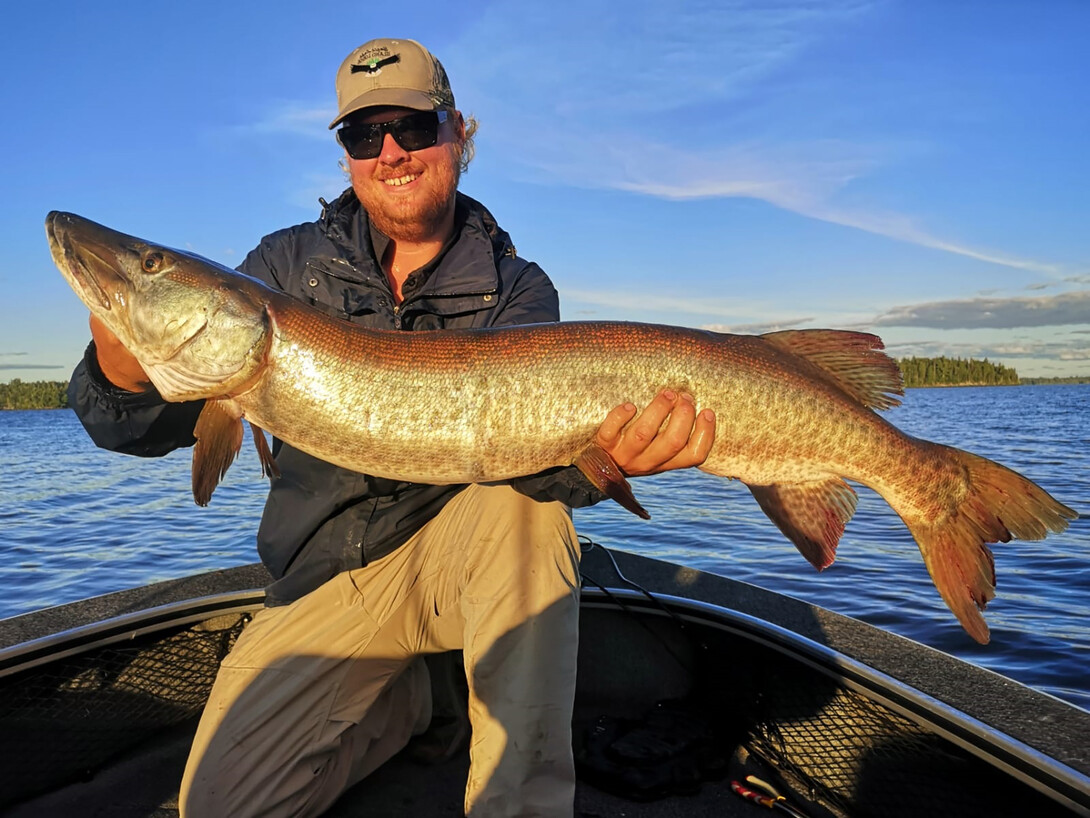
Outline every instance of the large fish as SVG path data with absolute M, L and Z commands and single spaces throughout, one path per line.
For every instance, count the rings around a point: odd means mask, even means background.
M 1035 540 L 1063 530 L 1077 515 L 1032 482 L 999 464 L 957 449 L 907 436 L 872 411 L 895 406 L 902 391 L 899 370 L 873 334 L 827 330 L 800 330 L 750 336 L 633 323 L 577 322 L 476 330 L 401 332 L 362 328 L 334 318 L 236 272 L 202 258 L 119 233 L 74 215 L 54 212 L 45 222 L 54 261 L 76 293 L 138 359 L 166 401 L 208 399 L 197 423 L 193 457 L 194 497 L 203 506 L 241 446 L 243 418 L 303 451 L 349 469 L 398 480 L 437 484 L 498 481 L 574 463 L 611 496 L 645 517 L 616 466 L 594 443 L 597 427 L 611 408 L 627 401 L 646 405 L 663 387 L 687 393 L 717 413 L 716 440 L 702 470 L 744 481 L 768 516 L 819 571 L 833 561 L 838 540 L 856 507 L 856 495 L 845 479 L 869 486 L 884 498 L 908 526 L 942 597 L 972 637 L 986 643 L 989 631 L 980 612 L 994 595 L 994 564 L 987 543 L 1017 538 Z M 264 469 L 275 474 L 275 463 L 259 430 L 254 431 Z

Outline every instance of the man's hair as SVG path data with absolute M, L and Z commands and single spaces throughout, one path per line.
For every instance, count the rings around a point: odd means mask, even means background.
M 471 115 L 465 117 L 465 139 L 458 152 L 458 162 L 461 173 L 465 173 L 468 169 L 468 167 L 475 155 L 475 146 L 474 137 L 478 129 L 479 125 L 478 121 Z

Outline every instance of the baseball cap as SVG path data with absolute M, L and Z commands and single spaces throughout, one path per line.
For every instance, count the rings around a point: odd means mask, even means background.
M 342 63 L 335 78 L 339 110 L 337 116 L 329 126 L 332 130 L 347 116 L 362 109 L 375 106 L 395 106 L 421 110 L 433 110 L 443 107 L 454 108 L 454 99 L 446 73 L 441 63 L 418 42 L 406 39 L 374 39 L 355 49 Z

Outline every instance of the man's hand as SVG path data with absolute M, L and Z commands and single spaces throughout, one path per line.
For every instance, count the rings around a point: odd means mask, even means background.
M 98 363 L 103 375 L 115 386 L 121 389 L 133 392 L 145 392 L 152 386 L 147 374 L 135 357 L 123 346 L 118 338 L 102 321 L 92 314 L 90 318 L 90 328 L 96 347 Z
M 706 458 L 714 442 L 715 416 L 711 410 L 706 409 L 697 414 L 693 397 L 665 389 L 638 416 L 635 404 L 627 403 L 612 410 L 598 431 L 597 442 L 613 459 L 627 477 L 640 476 L 701 465 Z

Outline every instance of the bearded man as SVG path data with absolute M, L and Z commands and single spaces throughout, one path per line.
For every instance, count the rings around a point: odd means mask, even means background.
M 579 549 L 569 510 L 604 498 L 574 466 L 494 485 L 420 486 L 349 472 L 274 440 L 277 466 L 257 536 L 259 554 L 272 575 L 265 608 L 254 615 L 221 667 L 194 741 L 179 795 L 182 816 L 312 816 L 324 812 L 343 792 L 427 730 L 432 716 L 432 684 L 424 655 L 462 653 L 467 689 L 471 762 L 464 807 L 467 816 L 571 816 L 575 785 L 570 728 L 576 676 Z M 472 157 L 475 125 L 458 111 L 444 68 L 428 50 L 412 40 L 379 39 L 351 52 L 336 75 L 339 110 L 331 125 L 345 151 L 351 186 L 313 221 L 272 233 L 246 257 L 239 270 L 346 321 L 402 332 L 559 321 L 558 293 L 540 267 L 518 256 L 510 238 L 481 204 L 458 192 L 459 179 Z M 71 379 L 71 402 L 97 444 L 150 457 L 193 443 L 193 426 L 202 404 L 165 404 L 134 359 L 102 325 L 92 318 L 93 343 Z M 629 403 L 604 418 L 598 442 L 630 477 L 700 464 L 712 446 L 714 416 L 696 412 L 689 396 L 665 392 L 640 412 Z M 435 758 L 465 747 L 450 735 Z

